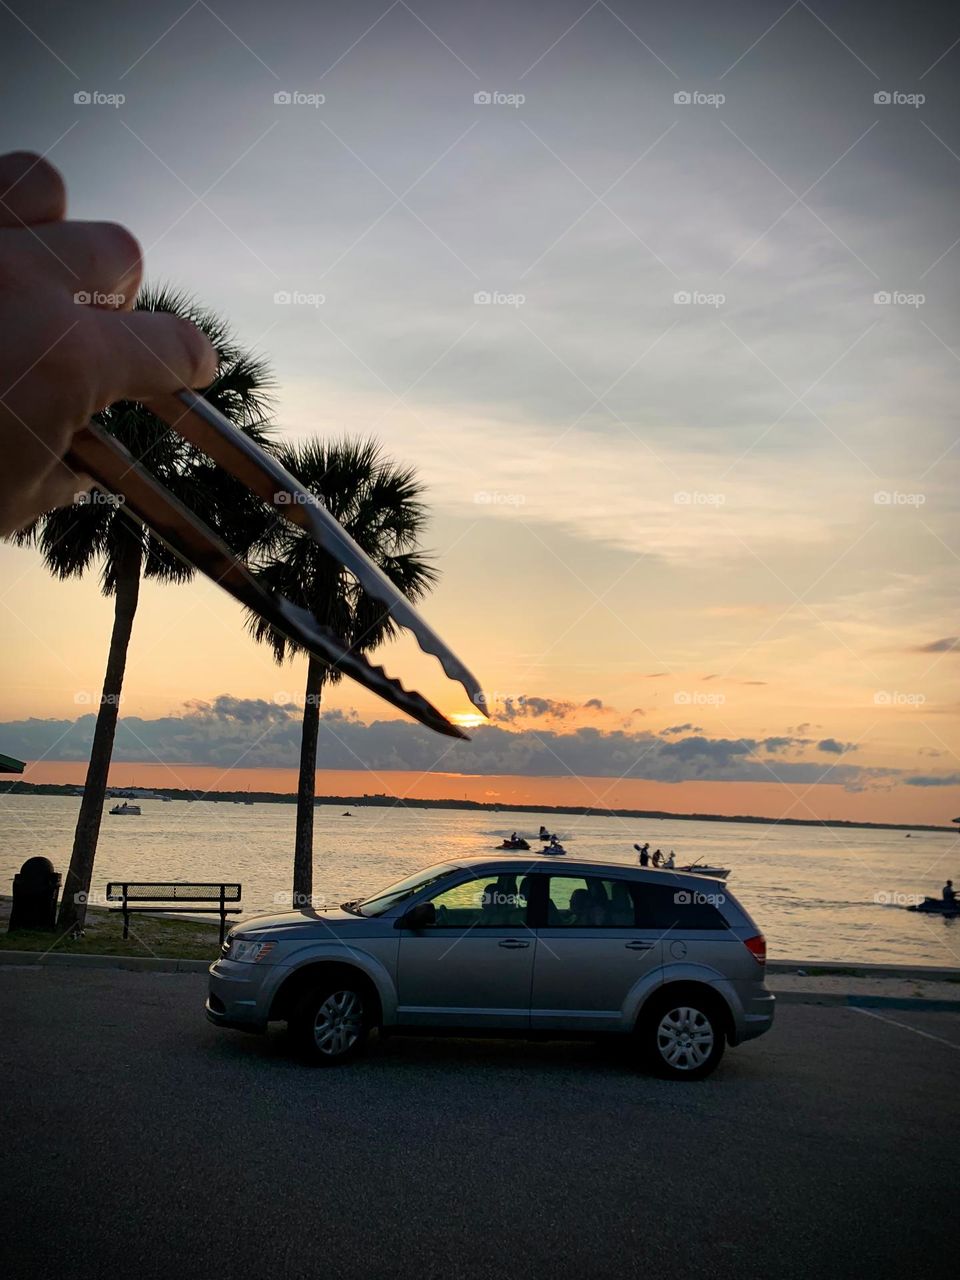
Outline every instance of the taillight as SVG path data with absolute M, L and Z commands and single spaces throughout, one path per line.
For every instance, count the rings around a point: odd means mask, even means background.
M 744 944 L 759 964 L 765 965 L 766 961 L 766 942 L 765 938 L 762 934 L 758 934 L 744 940 Z

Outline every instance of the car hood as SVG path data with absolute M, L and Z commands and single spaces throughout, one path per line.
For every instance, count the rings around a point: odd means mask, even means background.
M 317 910 L 307 909 L 282 912 L 251 917 L 235 925 L 232 930 L 233 934 L 258 935 L 264 931 L 291 933 L 301 931 L 311 932 L 324 924 L 338 928 L 344 924 L 363 923 L 364 919 L 338 908 L 327 910 Z

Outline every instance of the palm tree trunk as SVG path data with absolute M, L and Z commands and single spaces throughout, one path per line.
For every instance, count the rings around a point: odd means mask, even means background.
M 90 888 L 117 723 L 128 648 L 139 597 L 141 564 L 141 547 L 139 534 L 133 528 L 120 530 L 120 543 L 116 553 L 115 616 L 101 698 L 70 862 L 59 910 L 58 927 L 62 932 L 74 925 L 82 927 L 86 912 L 86 898 Z
M 320 704 L 326 669 L 311 656 L 308 663 L 305 704 L 303 718 L 298 784 L 293 884 L 293 907 L 309 906 L 312 901 L 313 873 L 313 841 L 316 781 L 316 766 Z

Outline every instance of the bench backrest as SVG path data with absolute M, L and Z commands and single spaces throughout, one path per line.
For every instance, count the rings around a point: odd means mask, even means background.
M 109 901 L 140 901 L 163 902 L 179 901 L 188 902 L 218 902 L 222 899 L 226 902 L 239 902 L 241 898 L 241 884 L 237 883 L 137 882 L 111 882 L 107 884 L 106 896 Z

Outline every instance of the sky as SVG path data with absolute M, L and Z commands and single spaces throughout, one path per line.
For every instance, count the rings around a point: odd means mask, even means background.
M 0 7 L 0 41 L 10 110 L 0 122 L 0 146 L 43 151 L 67 177 L 72 217 L 123 221 L 142 241 L 149 279 L 182 285 L 223 314 L 274 370 L 277 431 L 286 436 L 372 434 L 423 477 L 433 515 L 427 541 L 443 577 L 423 611 L 484 682 L 494 718 L 453 750 L 345 683 L 328 694 L 320 765 L 370 782 L 355 789 L 583 803 L 583 794 L 643 807 L 948 823 L 960 810 L 956 391 L 960 20 L 948 5 L 735 3 L 470 5 L 458 3 L 64 5 Z M 238 608 L 210 584 L 143 588 L 121 708 L 117 764 L 172 769 L 185 781 L 197 766 L 292 781 L 304 663 L 280 667 L 243 632 Z M 0 749 L 37 762 L 36 779 L 77 775 L 102 679 L 112 611 L 94 579 L 55 584 L 31 549 L 0 547 L 5 679 L 0 699 Z M 377 659 L 470 727 L 470 705 L 411 640 L 397 641 Z

